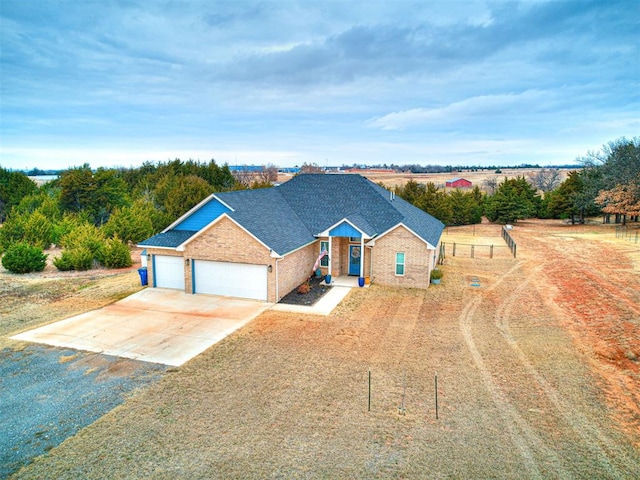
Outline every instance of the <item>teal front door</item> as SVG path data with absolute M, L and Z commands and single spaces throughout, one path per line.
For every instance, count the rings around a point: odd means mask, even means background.
M 361 252 L 361 247 L 358 245 L 350 245 L 349 250 L 349 275 L 355 275 L 360 276 Z

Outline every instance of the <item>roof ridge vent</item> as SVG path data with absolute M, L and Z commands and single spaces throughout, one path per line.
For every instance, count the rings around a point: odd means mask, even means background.
M 392 190 L 388 191 L 390 192 L 390 196 L 389 197 L 390 201 L 393 201 L 395 198 L 395 192 Z

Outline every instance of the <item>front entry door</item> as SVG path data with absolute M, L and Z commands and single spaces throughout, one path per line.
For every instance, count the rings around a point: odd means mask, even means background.
M 361 250 L 361 247 L 358 245 L 350 245 L 349 250 L 349 275 L 354 275 L 359 276 L 360 274 Z

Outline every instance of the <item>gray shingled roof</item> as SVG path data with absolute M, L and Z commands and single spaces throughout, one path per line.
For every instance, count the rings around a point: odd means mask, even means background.
M 191 237 L 197 233 L 197 231 L 183 230 L 169 230 L 169 231 L 160 233 L 141 242 L 137 245 L 144 246 L 164 247 L 171 248 L 176 248 Z
M 388 191 L 359 175 L 304 174 L 297 176 L 280 186 L 267 189 L 237 191 L 215 194 L 234 210 L 227 214 L 262 242 L 277 253 L 283 255 L 314 241 L 317 235 L 346 218 L 370 237 L 375 237 L 402 223 L 432 245 L 437 245 L 444 226 L 440 221 L 397 197 L 393 198 Z M 157 246 L 176 247 L 197 232 L 169 230 L 142 242 L 140 246 Z
M 279 254 L 287 253 L 315 240 L 315 238 L 281 195 L 278 188 L 267 188 L 269 189 L 247 190 L 237 191 L 217 194 L 217 196 L 234 210 L 229 215 L 266 245 Z

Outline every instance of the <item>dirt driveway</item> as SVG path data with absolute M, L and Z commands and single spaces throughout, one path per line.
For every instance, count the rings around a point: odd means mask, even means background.
M 246 324 L 271 305 L 261 302 L 202 295 L 188 295 L 181 291 L 147 288 L 119 301 L 101 308 L 13 336 L 12 339 L 93 352 L 173 366 L 181 365 Z

